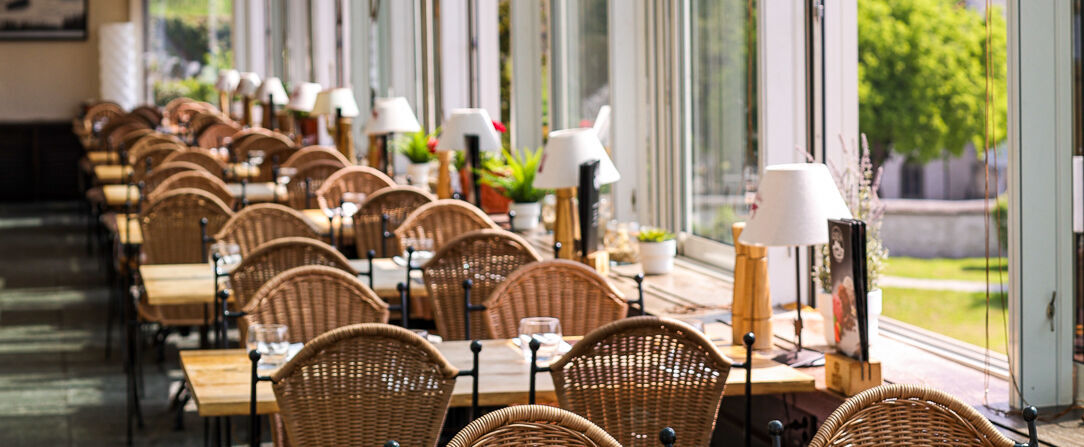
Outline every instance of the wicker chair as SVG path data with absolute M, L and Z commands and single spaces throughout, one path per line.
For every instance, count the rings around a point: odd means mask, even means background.
M 208 149 L 222 146 L 225 139 L 230 137 L 236 133 L 239 129 L 234 123 L 218 122 L 212 123 L 198 130 L 194 129 L 195 139 L 196 145 L 201 148 Z M 192 123 L 193 129 L 199 123 Z
M 276 204 L 253 204 L 236 213 L 214 236 L 214 240 L 239 244 L 241 257 L 246 257 L 261 245 L 272 240 L 287 237 L 298 237 L 319 240 L 320 236 L 317 229 L 300 213 L 287 207 Z
M 93 135 L 103 128 L 111 120 L 123 116 L 124 112 L 122 108 L 116 103 L 107 101 L 97 103 L 89 108 L 83 118 L 83 127 Z
M 524 405 L 504 408 L 490 413 L 474 421 L 464 428 L 449 442 L 448 447 L 496 447 L 531 446 L 622 447 L 617 441 L 602 429 L 587 419 L 566 410 L 543 405 Z
M 518 336 L 518 325 L 521 318 L 541 316 L 555 317 L 560 320 L 563 335 L 584 335 L 602 326 L 625 317 L 628 311 L 628 306 L 623 295 L 594 270 L 581 263 L 565 260 L 550 260 L 526 265 L 517 270 L 496 288 L 485 301 L 484 320 L 486 324 L 488 338 L 514 338 Z
M 265 182 L 274 180 L 276 168 L 298 150 L 289 139 L 279 134 L 273 134 L 272 136 L 254 135 L 246 139 L 238 148 L 234 155 L 239 160 L 245 160 L 249 158 L 249 153 L 253 151 L 263 151 L 263 161 L 258 175 L 250 180 L 254 181 Z
M 288 193 L 288 202 L 291 207 L 297 209 L 308 209 L 316 206 L 316 192 L 330 176 L 344 168 L 337 160 L 314 160 L 297 168 L 297 173 L 291 177 L 289 182 L 286 186 Z
M 314 446 L 351 445 L 394 439 L 406 446 L 436 446 L 459 371 L 453 366 L 427 341 L 411 331 L 390 325 L 369 323 L 343 327 L 326 333 L 312 340 L 290 361 L 271 376 L 272 386 L 291 446 Z
M 326 179 L 316 192 L 317 202 L 322 209 L 329 209 L 337 207 L 344 193 L 351 192 L 370 195 L 383 188 L 395 186 L 394 181 L 385 174 L 376 169 L 365 166 L 349 166 L 337 171 Z
M 323 265 L 339 268 L 356 277 L 357 272 L 351 267 L 347 259 L 331 246 L 314 239 L 299 237 L 286 237 L 272 240 L 253 250 L 250 255 L 243 257 L 241 263 L 228 274 L 232 291 L 231 296 L 239 307 L 243 308 L 260 287 L 280 273 L 293 268 L 310 265 Z
M 550 368 L 560 406 L 576 413 L 596 423 L 626 446 L 654 446 L 660 429 L 671 426 L 680 434 L 680 445 L 695 446 L 709 445 L 732 361 L 720 352 L 709 339 L 686 324 L 675 320 L 653 317 L 632 317 L 608 324 L 590 333 L 574 345 L 572 350 L 553 363 Z
M 379 190 L 367 198 L 353 218 L 353 222 L 357 253 L 364 254 L 372 249 L 382 257 L 390 257 L 401 246 L 394 236 L 394 232 L 409 214 L 423 205 L 433 202 L 435 198 L 430 194 L 416 187 L 404 186 L 395 186 Z
M 191 188 L 203 190 L 215 196 L 232 209 L 234 206 L 235 200 L 225 183 L 220 179 L 202 169 L 175 173 L 164 180 L 146 195 L 146 202 L 154 202 L 170 191 L 183 188 Z
M 154 133 L 145 134 L 134 141 L 125 142 L 125 147 L 128 154 L 138 153 L 146 148 L 146 147 L 163 143 L 171 143 L 177 146 L 178 149 L 187 150 L 188 146 L 176 136 L 153 132 Z
M 460 200 L 450 199 L 441 199 L 421 206 L 408 215 L 394 232 L 394 236 L 400 242 L 399 253 L 406 250 L 404 239 L 427 239 L 432 240 L 434 252 L 441 249 L 447 242 L 469 231 L 484 229 L 496 229 L 500 228 L 488 216 L 476 207 Z
M 321 160 L 325 160 L 335 162 L 339 162 L 340 168 L 352 165 L 334 146 L 320 146 L 315 145 L 302 148 L 289 157 L 281 166 L 288 167 L 299 168 L 314 161 Z
M 132 110 L 130 114 L 139 117 L 152 127 L 156 127 L 162 123 L 163 116 L 161 111 L 155 106 L 145 104 L 137 107 Z
M 228 165 L 213 155 L 209 150 L 198 148 L 190 149 L 173 153 L 166 157 L 164 163 L 178 161 L 192 163 L 203 167 L 206 171 L 219 178 L 223 179 L 228 167 Z
M 389 316 L 388 305 L 353 275 L 342 270 L 330 267 L 316 265 L 292 268 L 276 276 L 262 286 L 243 309 L 244 315 L 240 321 L 241 340 L 245 340 L 247 327 L 251 324 L 264 323 L 286 324 L 288 328 L 287 337 L 291 343 L 305 343 L 330 330 L 353 324 L 364 323 L 387 323 Z
M 896 384 L 876 387 L 860 393 L 849 399 L 833 412 L 821 426 L 811 442 L 809 447 L 885 445 L 940 445 L 992 447 L 1038 446 L 1034 420 L 1038 414 L 1032 406 L 1024 410 L 1024 418 L 1028 425 L 1031 444 L 1018 444 L 1002 434 L 984 417 L 969 405 L 946 393 L 925 386 Z
M 171 162 L 164 162 L 160 165 L 151 171 L 151 173 L 144 176 L 142 180 L 143 184 L 143 193 L 146 195 L 152 192 L 167 179 L 175 174 L 188 171 L 204 171 L 203 167 L 192 163 L 180 161 L 175 161 Z
M 250 127 L 239 131 L 232 135 L 228 144 L 227 145 L 227 149 L 232 153 L 237 153 L 237 148 L 249 138 L 255 138 L 269 136 L 272 134 L 272 130 L 267 129 L 260 127 Z
M 467 279 L 471 280 L 470 293 L 470 304 L 481 304 L 503 280 L 524 265 L 542 260 L 540 256 L 522 237 L 508 231 L 487 229 L 472 231 L 461 235 L 440 248 L 424 267 L 423 274 L 429 296 L 433 300 L 434 318 L 438 332 L 445 340 L 460 340 L 475 337 L 485 338 L 486 327 L 481 318 L 471 319 L 468 335 L 465 308 L 466 293 L 464 284 Z
M 144 264 L 176 264 L 205 262 L 207 258 L 204 237 L 219 230 L 232 215 L 230 209 L 216 197 L 202 190 L 183 188 L 165 193 L 156 201 L 144 207 L 139 217 L 143 237 L 142 256 Z M 204 305 L 150 306 L 140 301 L 139 313 L 142 319 L 172 326 L 202 325 L 205 320 Z M 206 229 L 202 228 L 201 219 L 207 219 Z
M 183 149 L 171 143 L 158 143 L 144 148 L 138 152 L 134 153 L 129 153 L 129 163 L 132 168 L 132 177 L 137 182 L 142 180 L 148 173 L 153 171 L 156 167 L 163 163 L 168 156 Z

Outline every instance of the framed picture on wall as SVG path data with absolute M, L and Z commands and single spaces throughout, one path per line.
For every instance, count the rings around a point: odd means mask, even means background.
M 87 38 L 87 8 L 88 0 L 0 0 L 0 40 L 83 40 Z

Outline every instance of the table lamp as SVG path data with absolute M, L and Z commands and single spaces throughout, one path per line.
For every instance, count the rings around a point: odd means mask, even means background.
M 850 218 L 851 214 L 826 166 L 820 163 L 796 163 L 770 166 L 766 168 L 759 184 L 751 215 L 739 237 L 740 242 L 747 245 L 773 247 L 794 247 L 796 278 L 795 300 L 797 305 L 795 325 L 796 351 L 783 354 L 775 359 L 783 363 L 795 365 L 809 363 L 817 359 L 821 354 L 803 350 L 802 335 L 801 297 L 800 293 L 802 278 L 799 257 L 799 247 L 828 243 L 828 219 L 839 218 Z
M 316 97 L 311 114 L 317 116 L 327 116 L 329 131 L 334 134 L 335 145 L 342 154 L 352 163 L 356 163 L 353 140 L 351 129 L 353 117 L 359 116 L 359 110 L 351 88 L 333 88 L 319 93 Z
M 610 148 L 611 146 L 610 138 L 611 126 L 611 119 L 612 113 L 611 106 L 607 105 L 600 106 L 600 108 L 592 127 L 596 132 L 604 148 Z
M 374 102 L 371 118 L 366 125 L 366 134 L 370 136 L 381 136 L 381 150 L 369 149 L 369 166 L 378 168 L 390 175 L 394 175 L 390 161 L 391 154 L 389 150 L 389 142 L 393 133 L 406 133 L 420 131 L 421 126 L 405 97 L 391 97 L 387 98 L 377 98 Z
M 241 96 L 243 101 L 242 122 L 243 126 L 252 126 L 252 109 L 253 99 L 258 92 L 261 82 L 259 75 L 251 72 L 245 72 L 240 74 L 240 80 L 234 93 Z
M 575 224 L 571 203 L 575 188 L 579 183 L 580 165 L 588 161 L 596 160 L 600 162 L 598 170 L 598 185 L 613 183 L 620 179 L 620 175 L 598 138 L 595 130 L 590 128 L 577 128 L 550 132 L 534 182 L 535 187 L 545 189 L 555 189 L 557 198 L 554 232 L 554 241 L 561 243 L 562 249 L 557 254 L 560 258 L 575 259 Z
M 291 112 L 292 118 L 292 130 L 294 135 L 295 141 L 298 146 L 303 146 L 305 137 L 315 133 L 315 126 L 310 133 L 306 133 L 305 129 L 304 120 L 313 110 L 317 96 L 322 91 L 322 87 L 316 83 L 306 82 L 298 85 L 294 88 L 289 102 L 285 108 Z
M 264 103 L 264 118 L 262 121 L 262 127 L 269 129 L 278 130 L 278 126 L 276 120 L 276 108 L 288 104 L 289 98 L 280 79 L 276 77 L 269 77 L 264 80 L 259 89 L 256 97 Z
M 228 116 L 230 114 L 231 98 L 239 83 L 240 79 L 240 73 L 234 69 L 223 69 L 219 71 L 218 79 L 215 86 L 219 93 L 219 107 L 222 112 Z
M 465 150 L 470 167 L 472 183 L 472 201 L 480 208 L 480 188 L 475 170 L 481 167 L 481 151 L 498 152 L 502 150 L 502 143 L 486 110 L 480 108 L 454 109 L 448 120 L 444 123 L 441 134 L 436 147 L 440 164 L 440 169 L 438 177 L 438 198 L 451 198 L 451 181 L 449 170 L 452 155 L 454 150 Z M 467 187 L 463 185 L 463 192 L 466 193 Z

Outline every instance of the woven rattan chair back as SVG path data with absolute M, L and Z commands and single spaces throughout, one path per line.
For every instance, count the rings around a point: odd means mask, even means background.
M 339 162 L 340 167 L 345 167 L 351 164 L 335 147 L 329 146 L 323 146 L 314 145 L 303 147 L 288 158 L 281 166 L 288 167 L 299 168 L 314 161 L 321 160 L 335 161 Z
M 809 445 L 813 447 L 841 446 L 904 445 L 942 445 L 988 447 L 1013 447 L 1015 442 L 1000 433 L 989 421 L 968 404 L 944 392 L 920 385 L 896 385 L 879 386 L 855 395 L 845 402 L 826 419 Z
M 354 216 L 355 240 L 358 254 L 364 255 L 371 249 L 382 257 L 390 257 L 399 253 L 400 244 L 394 236 L 394 232 L 409 214 L 421 206 L 434 201 L 435 197 L 421 189 L 409 186 L 395 186 L 379 190 L 368 197 Z M 391 240 L 385 242 L 382 234 L 384 227 L 383 218 L 384 214 L 388 217 L 386 225 L 387 231 L 392 232 Z
M 288 201 L 290 206 L 296 209 L 307 209 L 317 207 L 316 192 L 330 176 L 343 168 L 337 160 L 324 160 L 315 160 L 299 167 L 296 174 L 292 176 L 286 186 L 288 193 Z
M 271 130 L 259 127 L 252 127 L 245 129 L 243 129 L 231 136 L 230 140 L 226 146 L 229 151 L 234 154 L 238 153 L 238 149 L 244 142 L 250 138 L 254 138 L 270 136 L 273 132 Z
M 210 124 L 194 130 L 196 136 L 195 141 L 197 146 L 205 149 L 209 149 L 223 146 L 227 138 L 231 137 L 240 129 L 231 123 L 219 122 L 214 122 Z M 192 124 L 193 128 L 203 123 L 193 122 Z
M 199 189 L 212 194 L 232 209 L 234 205 L 235 200 L 227 186 L 222 180 L 203 169 L 179 172 L 165 179 L 152 191 L 147 196 L 147 202 L 153 202 L 170 191 L 183 188 Z
M 174 114 L 175 118 L 174 123 L 181 126 L 188 131 L 190 135 L 198 135 L 192 131 L 197 129 L 201 129 L 216 122 L 231 122 L 228 116 L 218 111 L 216 107 L 208 103 L 202 102 L 189 102 L 178 106 Z
M 111 119 L 102 126 L 97 135 L 99 148 L 106 150 L 115 150 L 125 135 L 132 131 L 150 128 L 147 124 L 138 118 L 122 115 Z
M 180 149 L 184 150 L 188 149 L 187 145 L 174 135 L 170 135 L 157 132 L 153 132 L 144 135 L 133 141 L 125 141 L 125 146 L 126 150 L 129 155 L 140 152 L 149 146 L 156 145 L 162 143 L 171 143 L 175 145 Z
M 466 338 L 464 311 L 464 280 L 472 279 L 471 304 L 482 304 L 492 291 L 507 277 L 524 265 L 542 260 L 539 254 L 521 237 L 508 231 L 488 229 L 468 232 L 448 242 L 425 265 L 423 274 L 429 296 L 432 300 L 437 330 L 445 340 L 461 340 Z M 471 337 L 476 338 L 488 338 L 480 313 L 478 318 L 471 318 Z
M 177 264 L 205 262 L 203 255 L 203 242 L 199 223 L 201 218 L 206 218 L 208 222 L 206 229 L 208 235 L 218 231 L 232 215 L 231 209 L 218 198 L 202 189 L 182 188 L 167 192 L 156 200 L 145 205 L 140 215 L 140 221 L 143 238 L 142 250 L 145 264 Z
M 93 133 L 102 129 L 111 120 L 118 117 L 121 117 L 124 113 L 123 109 L 117 104 L 112 102 L 99 102 L 88 109 L 83 119 L 83 126 L 89 132 Z
M 712 342 L 689 325 L 670 319 L 651 317 L 633 317 L 608 324 L 588 334 L 567 353 L 551 365 L 551 374 L 561 407 L 583 416 L 599 425 L 625 446 L 657 446 L 657 433 L 665 427 L 673 427 L 679 435 L 679 446 L 708 446 L 732 362 L 716 348 Z
M 545 316 L 559 318 L 564 335 L 584 335 L 602 326 L 625 317 L 628 311 L 628 306 L 622 293 L 617 290 L 603 277 L 594 270 L 581 263 L 567 260 L 550 260 L 526 265 L 517 270 L 495 289 L 485 302 L 484 320 L 487 326 L 487 335 L 492 338 L 514 338 L 518 336 L 518 326 L 521 318 Z
M 223 178 L 228 168 L 227 164 L 213 155 L 208 149 L 193 148 L 187 150 L 176 152 L 166 157 L 164 163 L 175 161 L 179 161 L 191 163 L 201 166 L 209 173 L 221 179 Z
M 448 447 L 517 447 L 521 446 L 600 447 L 622 447 L 619 443 L 602 429 L 590 421 L 572 412 L 558 408 L 540 405 L 523 405 L 508 407 L 489 413 L 474 421 L 464 428 L 449 442 Z
M 297 150 L 289 139 L 282 135 L 276 133 L 269 136 L 259 135 L 253 135 L 242 142 L 234 154 L 238 160 L 247 160 L 253 151 L 263 151 L 262 162 L 259 167 L 259 174 L 250 180 L 262 182 L 273 181 L 275 168 L 279 166 Z
M 381 189 L 395 185 L 394 181 L 385 174 L 376 169 L 365 166 L 349 166 L 337 171 L 327 178 L 316 192 L 317 204 L 323 209 L 330 209 L 339 206 L 343 193 L 350 192 L 371 195 Z
M 150 127 L 156 127 L 162 123 L 163 114 L 155 106 L 147 105 L 142 105 L 137 107 L 130 112 L 130 115 L 137 116 L 145 121 Z
M 144 176 L 142 180 L 143 184 L 143 194 L 148 195 L 154 191 L 168 178 L 178 173 L 189 171 L 204 171 L 203 167 L 192 163 L 180 161 L 174 161 L 170 162 L 164 162 L 160 165 L 151 171 L 151 173 Z
M 247 206 L 235 214 L 213 238 L 218 241 L 238 244 L 242 258 L 246 257 L 262 244 L 276 239 L 288 237 L 298 237 L 319 240 L 321 236 L 316 228 L 299 212 L 283 205 L 266 203 Z
M 119 153 L 120 149 L 133 147 L 135 143 L 145 138 L 154 137 L 158 135 L 153 129 L 137 126 L 125 127 L 123 131 L 116 132 L 111 135 L 108 150 L 115 153 Z
M 157 143 L 152 145 L 144 147 L 138 153 L 129 153 L 129 161 L 132 168 L 132 176 L 134 181 L 138 182 L 143 180 L 148 173 L 153 171 L 157 166 L 161 165 L 168 156 L 183 149 L 172 143 Z
M 396 238 L 401 245 L 398 251 L 403 252 L 410 240 L 426 239 L 432 241 L 434 251 L 438 250 L 451 240 L 469 231 L 484 229 L 495 229 L 499 228 L 488 216 L 476 207 L 463 201 L 452 199 L 441 199 L 420 206 L 407 216 L 394 232 Z
M 272 375 L 272 387 L 292 446 L 328 446 L 355 445 L 394 439 L 404 446 L 435 446 L 448 408 L 458 372 L 429 342 L 409 330 L 385 324 L 368 323 L 348 326 L 330 331 L 309 342 L 293 359 Z
M 286 271 L 274 277 L 257 290 L 244 309 L 245 315 L 240 321 L 241 340 L 246 340 L 246 330 L 249 324 L 285 324 L 288 328 L 287 337 L 291 343 L 306 343 L 320 335 L 333 329 L 359 323 L 387 323 L 389 316 L 388 305 L 355 276 L 337 268 L 317 265 L 298 267 Z
M 353 275 L 357 274 L 343 255 L 329 245 L 315 239 L 299 237 L 288 237 L 271 240 L 258 247 L 247 256 L 242 258 L 241 262 L 229 275 L 233 298 L 240 307 L 246 306 L 254 293 L 267 282 L 279 274 L 293 268 L 310 265 L 324 265 L 341 269 Z

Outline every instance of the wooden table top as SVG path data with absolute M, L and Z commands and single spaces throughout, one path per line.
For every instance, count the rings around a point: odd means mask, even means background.
M 316 227 L 320 235 L 325 235 L 329 234 L 331 224 L 328 219 L 326 214 L 320 209 L 305 209 L 300 212 Z M 354 230 L 352 224 L 352 219 L 346 219 L 344 222 L 340 217 L 335 217 L 334 222 L 337 240 L 342 240 L 342 245 L 355 245 L 354 234 Z M 340 230 L 342 233 L 343 238 L 340 238 Z
M 209 263 L 197 263 L 195 264 L 176 264 L 144 265 L 140 266 L 140 273 L 143 280 L 147 303 L 153 305 L 203 304 L 214 302 L 215 285 L 213 271 Z M 398 299 L 399 295 L 397 284 L 405 279 L 406 275 L 405 267 L 400 266 L 390 259 L 374 259 L 374 292 L 380 297 L 386 299 Z M 414 270 L 411 276 L 411 297 L 415 299 L 424 298 L 428 296 L 420 271 Z M 357 271 L 368 271 L 368 260 L 350 260 L 351 266 Z M 368 277 L 360 277 L 361 281 L 368 286 Z
M 260 182 L 256 183 L 249 183 L 242 188 L 242 183 L 228 183 L 227 188 L 234 197 L 240 199 L 243 189 L 244 195 L 250 203 L 258 203 L 271 202 L 277 200 L 281 202 L 285 200 L 288 194 L 285 187 L 272 182 Z M 129 201 L 134 204 L 138 203 L 141 195 L 137 187 L 123 184 L 107 184 L 102 187 L 106 205 L 113 208 L 124 206 Z
M 114 152 L 97 150 L 99 151 L 90 151 L 86 153 L 86 157 L 92 165 L 111 164 L 115 164 L 119 162 L 117 154 Z
M 98 182 L 104 184 L 118 184 L 127 181 L 128 176 L 132 171 L 131 167 L 125 165 L 115 164 L 101 164 L 94 166 L 94 175 Z
M 249 406 L 251 365 L 245 351 L 241 349 L 223 350 L 181 351 L 181 363 L 200 416 L 248 415 Z M 522 404 L 528 401 L 529 377 L 528 366 L 519 348 L 509 340 L 485 340 L 480 355 L 480 382 L 479 403 L 483 406 L 496 406 Z M 754 353 L 754 365 L 752 391 L 754 395 L 777 394 L 815 391 L 814 377 Z M 469 369 L 473 363 L 468 341 L 449 341 L 435 345 L 450 363 L 461 369 Z M 262 414 L 273 413 L 279 411 L 269 382 L 262 382 L 257 385 L 257 411 Z M 470 406 L 472 377 L 459 377 L 451 401 L 453 407 Z M 555 403 L 556 397 L 550 373 L 540 373 L 537 377 L 537 400 L 541 403 Z M 732 369 L 727 379 L 726 396 L 735 396 L 744 394 L 744 370 Z M 736 360 L 744 358 L 744 347 L 724 345 L 719 348 L 728 356 Z

